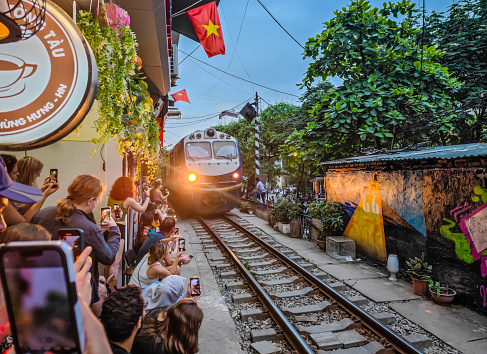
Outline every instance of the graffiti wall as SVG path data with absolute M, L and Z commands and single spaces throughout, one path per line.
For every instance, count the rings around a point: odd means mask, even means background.
M 325 179 L 328 198 L 343 203 L 348 217 L 344 236 L 355 240 L 357 251 L 362 254 L 385 262 L 389 253 L 397 253 L 402 261 L 425 252 L 429 262 L 433 264 L 435 276 L 446 285 L 450 285 L 462 294 L 465 302 L 473 302 L 487 312 L 487 192 L 484 169 L 439 169 L 434 170 L 360 171 L 328 171 Z

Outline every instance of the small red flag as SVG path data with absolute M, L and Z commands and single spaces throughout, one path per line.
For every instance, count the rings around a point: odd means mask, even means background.
M 225 54 L 225 47 L 222 33 L 221 24 L 218 13 L 216 4 L 214 1 L 190 10 L 186 12 L 192 24 L 199 39 L 209 58 L 216 55 Z
M 171 94 L 171 96 L 174 100 L 175 101 L 181 101 L 185 102 L 190 103 L 187 93 L 185 89 L 182 90 Z

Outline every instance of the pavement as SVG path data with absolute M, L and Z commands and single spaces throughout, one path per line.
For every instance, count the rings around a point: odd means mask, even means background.
M 426 330 L 454 348 L 466 354 L 487 354 L 487 318 L 460 305 L 445 307 L 435 304 L 432 300 L 413 294 L 412 284 L 401 280 L 394 282 L 388 280 L 389 274 L 386 269 L 378 269 L 360 261 L 347 262 L 334 259 L 318 248 L 316 244 L 304 239 L 291 238 L 271 228 L 267 222 L 254 215 L 242 213 L 235 209 L 231 212 L 244 219 L 273 237 L 280 243 L 295 250 L 301 256 L 344 283 L 353 288 L 372 301 L 383 303 Z
M 207 259 L 203 251 L 203 245 L 196 235 L 194 230 L 187 220 L 178 219 L 178 225 L 181 235 L 186 239 L 186 254 L 195 256 L 188 265 L 183 265 L 180 274 L 188 279 L 194 276 L 199 276 L 202 289 L 202 296 L 197 303 L 202 307 L 204 315 L 202 324 L 199 331 L 199 353 L 230 354 L 237 354 L 244 353 L 239 343 L 234 324 L 224 300 L 221 294 L 217 283 Z

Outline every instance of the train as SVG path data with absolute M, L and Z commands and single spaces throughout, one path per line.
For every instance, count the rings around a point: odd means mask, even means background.
M 210 127 L 204 130 L 197 130 L 181 139 L 166 155 L 163 171 L 163 181 L 169 192 L 169 202 L 178 212 L 186 214 L 214 214 L 227 212 L 238 206 L 240 202 L 242 183 L 242 162 L 238 142 L 234 137 Z

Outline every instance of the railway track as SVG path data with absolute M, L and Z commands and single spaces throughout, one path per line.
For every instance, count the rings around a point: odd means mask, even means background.
M 272 350 L 272 344 L 284 339 L 283 351 L 279 344 L 274 345 L 284 352 L 315 353 L 323 350 L 344 349 L 349 348 L 350 352 L 422 353 L 402 337 L 380 322 L 323 280 L 327 274 L 315 269 L 309 269 L 314 266 L 299 257 L 291 250 L 281 247 L 265 236 L 256 234 L 257 229 L 244 224 L 241 219 L 226 216 L 216 219 L 197 219 L 200 226 L 193 225 L 205 246 L 205 251 L 212 261 L 211 265 L 221 270 L 220 277 L 235 278 L 243 277 L 244 281 L 233 281 L 226 283 L 226 289 L 245 289 L 243 294 L 236 294 L 233 298 L 234 303 L 244 303 L 259 302 L 260 306 L 255 306 L 241 311 L 242 320 L 252 318 L 260 321 L 269 315 L 273 322 L 267 330 L 257 330 L 252 333 L 253 349 L 261 353 Z M 250 288 L 251 292 L 244 292 Z

